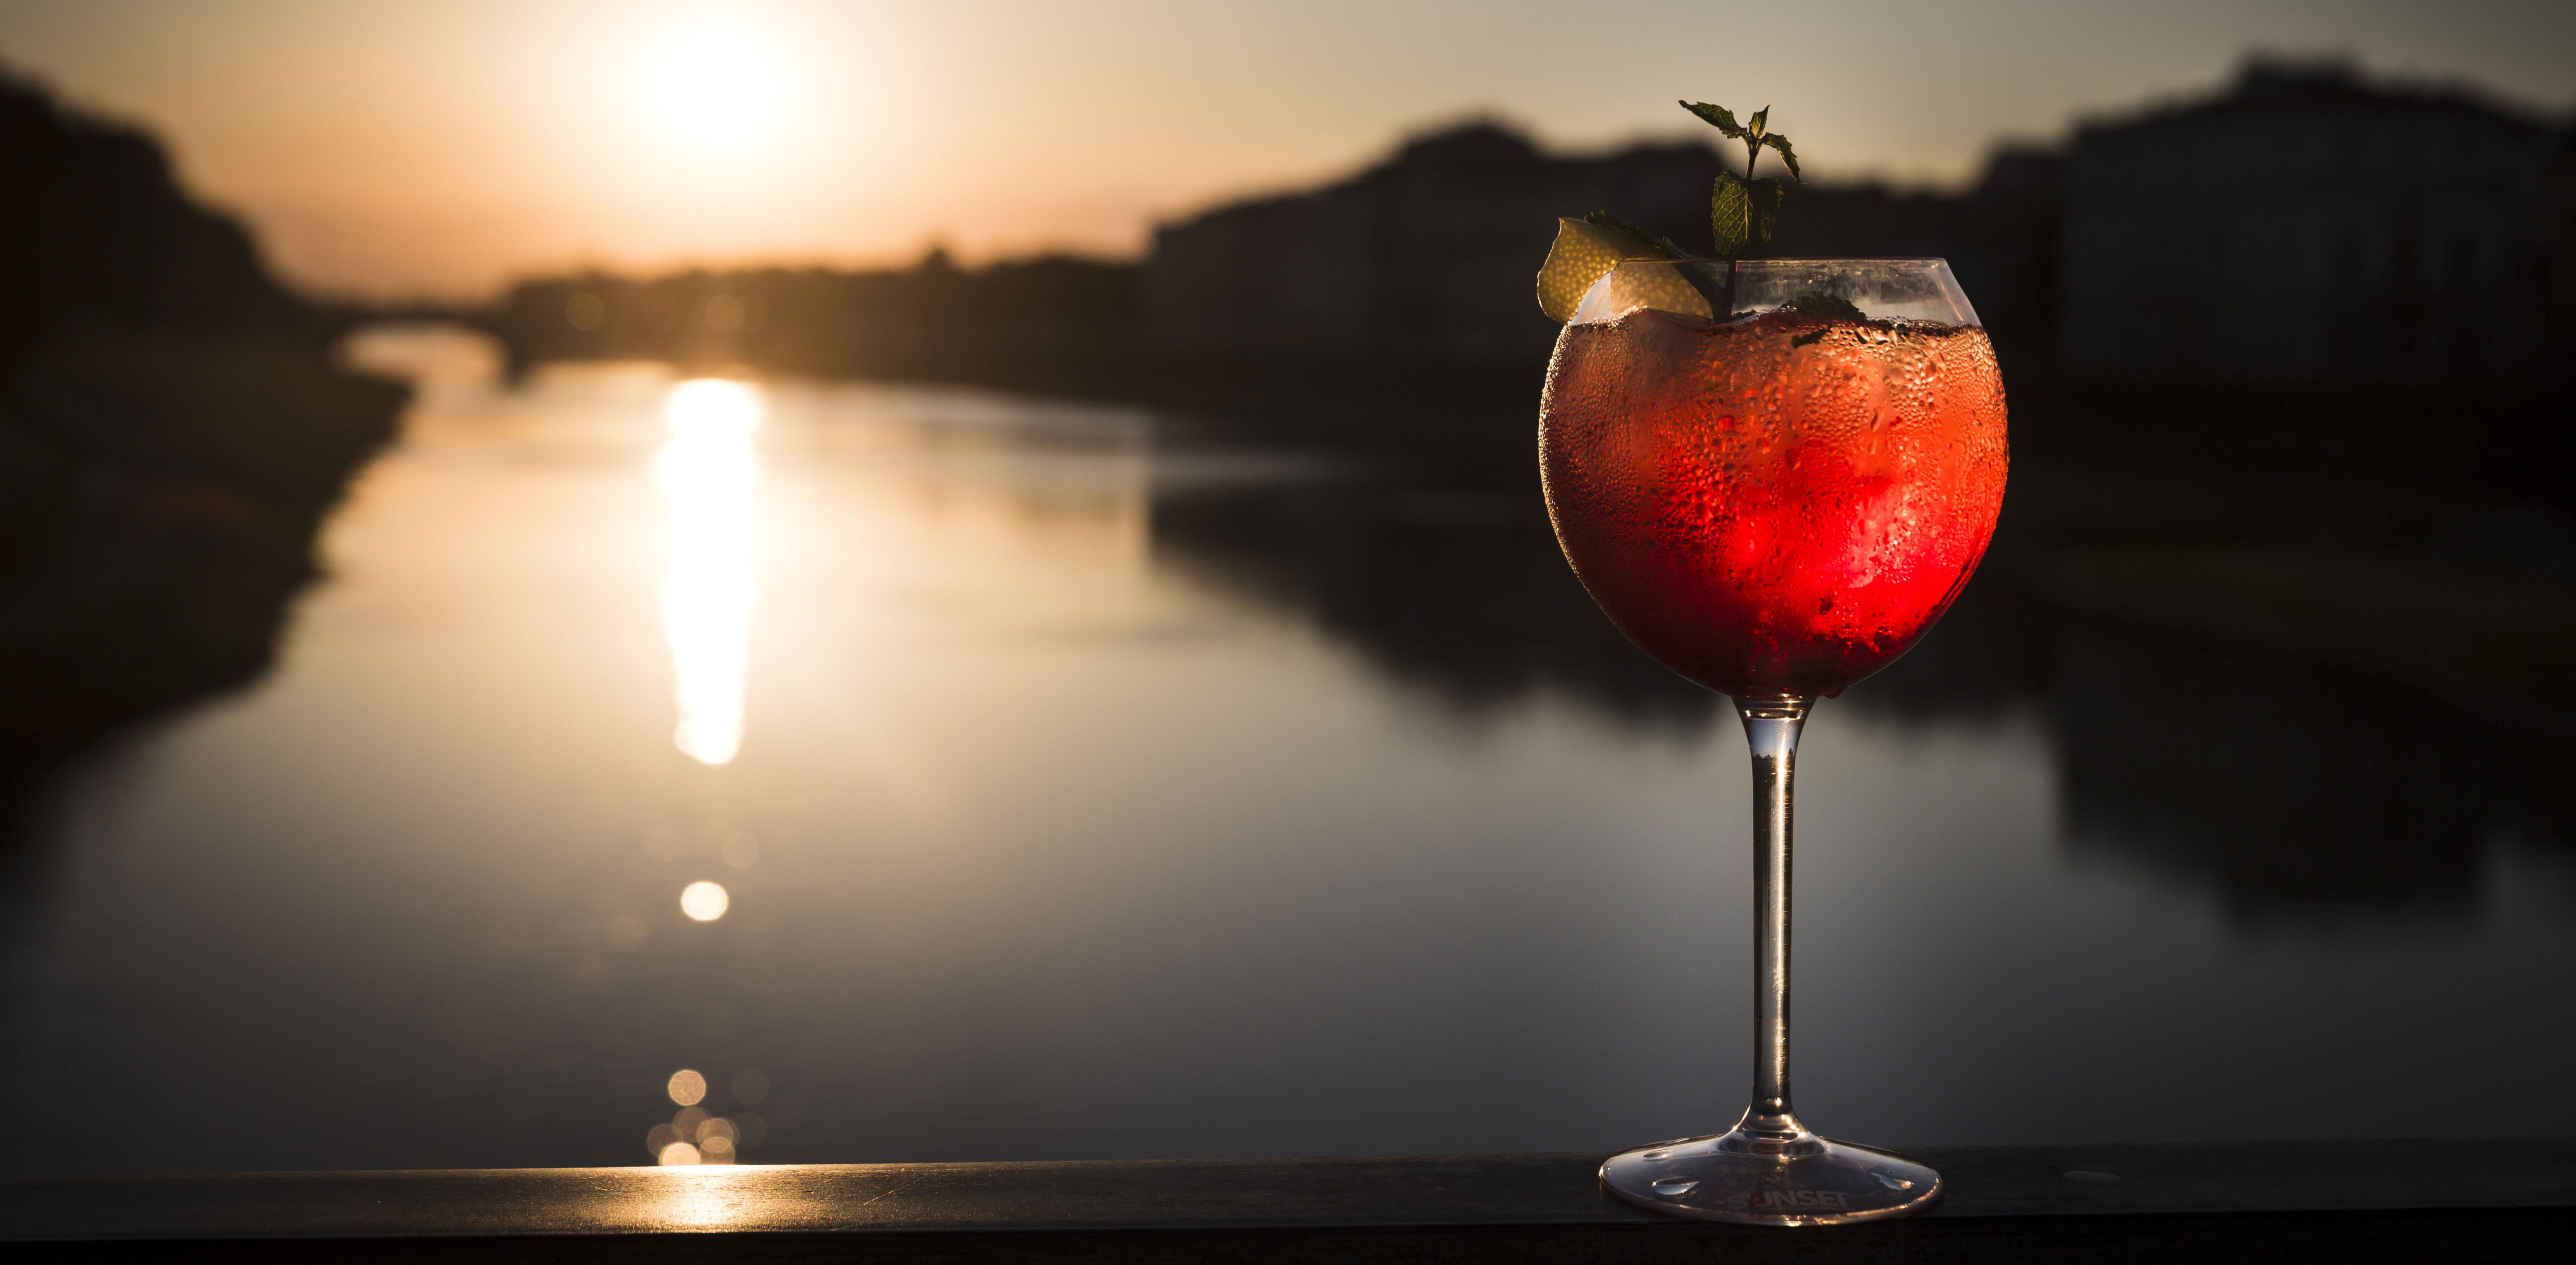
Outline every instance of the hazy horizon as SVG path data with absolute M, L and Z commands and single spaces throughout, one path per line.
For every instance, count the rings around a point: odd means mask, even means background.
M 2380 3 L 2065 8 L 2003 1 L 1925 9 L 1878 0 L 1819 10 L 1639 2 L 1611 14 L 1532 4 L 1315 4 L 1287 11 L 1138 0 L 1081 9 L 995 2 L 933 9 L 819 2 L 373 6 L 258 0 L 216 8 L 132 0 L 16 0 L 0 10 L 0 62 L 87 110 L 146 127 L 166 144 L 192 193 L 245 218 L 288 279 L 325 294 L 473 297 L 530 272 L 797 263 L 863 266 L 912 260 L 937 241 L 970 261 L 1055 249 L 1130 255 L 1158 222 L 1239 196 L 1330 179 L 1384 155 L 1403 136 L 1469 116 L 1499 117 L 1559 151 L 1708 135 L 1670 104 L 1676 94 L 1773 111 L 1816 179 L 1946 184 L 1968 179 L 1997 143 L 2059 138 L 2077 117 L 2215 89 L 2251 54 L 2347 57 L 2376 76 L 2466 83 L 2526 109 L 2562 115 L 2576 104 L 2576 9 L 2507 0 L 2441 7 Z

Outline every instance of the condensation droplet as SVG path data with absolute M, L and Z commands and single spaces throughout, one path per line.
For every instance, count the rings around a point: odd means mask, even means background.
M 1698 1180 L 1678 1177 L 1672 1177 L 1655 1180 L 1651 1185 L 1651 1189 L 1658 1194 L 1668 1196 L 1677 1196 L 1688 1193 L 1699 1184 Z

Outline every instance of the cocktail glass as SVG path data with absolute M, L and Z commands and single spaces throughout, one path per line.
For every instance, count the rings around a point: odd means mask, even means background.
M 1934 1203 L 1943 1183 L 1930 1167 L 1812 1133 L 1791 1108 L 1789 1067 L 1792 774 L 1798 736 L 1812 706 L 1899 657 L 1949 606 L 1976 568 L 1994 529 L 2007 472 L 2006 405 L 1991 342 L 1945 263 L 1936 259 L 1853 259 L 1694 264 L 1631 260 L 1600 278 L 1558 340 L 1545 389 L 1538 441 L 1547 503 L 1563 551 L 1593 598 L 1635 643 L 1677 673 L 1734 699 L 1751 747 L 1754 787 L 1757 1026 L 1753 1101 L 1731 1131 L 1628 1150 L 1602 1165 L 1604 1187 L 1648 1207 L 1693 1218 L 1777 1225 L 1836 1224 L 1905 1214 Z M 1644 296 L 1674 293 L 1672 268 L 1704 268 L 1702 290 L 1732 297 L 1732 319 L 1707 320 L 1643 306 Z

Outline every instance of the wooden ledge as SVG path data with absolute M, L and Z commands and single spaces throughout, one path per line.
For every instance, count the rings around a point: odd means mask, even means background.
M 983 1163 L 182 1175 L 0 1181 L 0 1239 L 86 1257 L 151 1255 L 182 1245 L 210 1259 L 365 1257 L 371 1259 L 1219 1259 L 1706 1259 L 1712 1251 L 1755 1259 L 2006 1259 L 2128 1247 L 2288 1243 L 2368 1256 L 2436 1243 L 2455 1261 L 2486 1243 L 2510 1255 L 2576 1232 L 2576 1139 L 1901 1148 L 1944 1172 L 1951 1193 L 1923 1218 L 1850 1228 L 1785 1231 L 1672 1222 L 1602 1195 L 1593 1154 L 1122 1162 Z

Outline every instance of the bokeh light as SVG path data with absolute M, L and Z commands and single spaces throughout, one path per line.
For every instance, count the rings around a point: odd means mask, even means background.
M 703 922 L 719 919 L 727 912 L 730 902 L 729 895 L 723 885 L 710 881 L 699 881 L 688 884 L 681 893 L 680 904 L 683 912 L 691 919 Z M 703 1094 L 703 1082 L 699 1091 Z
M 670 1076 L 666 1089 L 671 1100 L 682 1105 L 669 1121 L 652 1126 L 645 1139 L 646 1150 L 658 1164 L 667 1166 L 732 1164 L 742 1150 L 759 1144 L 767 1135 L 766 1122 L 753 1112 L 734 1120 L 716 1115 L 700 1104 L 709 1090 L 705 1075 L 693 1069 L 681 1069 Z M 748 1068 L 733 1078 L 736 1096 L 756 1100 L 767 1093 L 766 1077 Z

